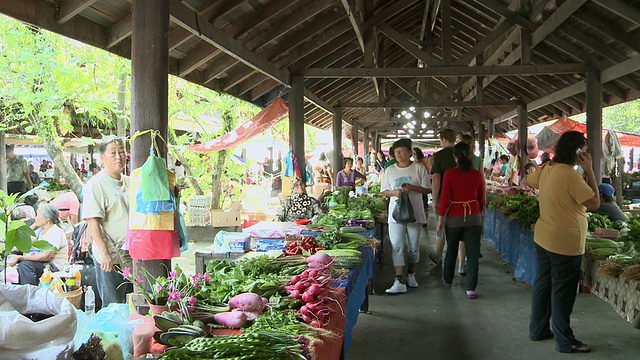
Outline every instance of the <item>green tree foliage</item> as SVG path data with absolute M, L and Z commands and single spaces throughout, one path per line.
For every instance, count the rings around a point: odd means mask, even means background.
M 117 93 L 113 76 L 113 68 L 116 61 L 114 56 L 108 53 L 33 27 L 4 16 L 0 22 L 0 47 L 2 51 L 0 57 L 0 89 L 0 115 L 8 128 L 18 128 L 23 134 L 34 133 L 40 138 L 56 166 L 76 194 L 80 194 L 82 183 L 62 154 L 60 136 L 73 132 L 72 118 L 102 124 L 112 123 Z
M 627 102 L 603 108 L 603 128 L 616 131 L 620 131 L 637 134 L 640 134 L 640 100 L 635 100 L 633 101 Z M 582 122 L 586 122 L 586 113 L 571 117 L 575 120 Z

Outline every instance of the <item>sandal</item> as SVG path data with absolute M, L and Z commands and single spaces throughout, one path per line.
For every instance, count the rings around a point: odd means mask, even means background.
M 571 353 L 588 353 L 591 351 L 591 347 L 587 344 L 585 344 L 580 341 L 576 340 L 574 344 L 571 347 Z

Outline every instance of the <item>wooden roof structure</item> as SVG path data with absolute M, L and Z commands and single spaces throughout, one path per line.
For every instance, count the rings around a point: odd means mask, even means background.
M 446 126 L 468 131 L 482 121 L 492 120 L 498 132 L 516 128 L 517 106 L 526 104 L 530 124 L 584 112 L 586 108 L 586 73 L 595 70 L 601 79 L 605 106 L 638 98 L 640 85 L 640 0 L 210 0 L 170 0 L 169 61 L 170 73 L 220 92 L 224 92 L 264 107 L 279 96 L 287 97 L 293 75 L 304 77 L 304 118 L 307 123 L 330 130 L 335 107 L 341 108 L 343 120 L 367 131 L 383 134 L 397 131 L 406 121 L 399 112 L 412 107 L 418 109 L 416 117 L 432 130 Z M 0 2 L 0 12 L 20 20 L 126 57 L 131 58 L 132 0 L 22 0 Z

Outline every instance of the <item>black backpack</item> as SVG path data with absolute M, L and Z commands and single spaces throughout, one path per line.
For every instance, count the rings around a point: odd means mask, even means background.
M 90 265 L 93 264 L 92 259 L 88 252 L 82 252 L 81 240 L 83 235 L 87 229 L 87 224 L 84 220 L 74 226 L 74 229 L 72 237 L 73 245 L 72 251 L 70 259 L 70 264 L 78 264 L 78 263 Z

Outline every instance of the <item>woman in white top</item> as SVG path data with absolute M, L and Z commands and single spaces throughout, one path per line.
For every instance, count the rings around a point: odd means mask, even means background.
M 396 141 L 393 145 L 396 163 L 387 168 L 381 185 L 382 195 L 390 198 L 388 224 L 389 222 L 389 233 L 392 249 L 392 257 L 396 278 L 393 285 L 385 292 L 389 294 L 399 294 L 407 292 L 407 286 L 413 288 L 418 287 L 415 275 L 415 268 L 419 260 L 419 241 L 423 226 L 426 222 L 426 215 L 424 210 L 422 194 L 430 192 L 431 187 L 426 169 L 422 164 L 410 161 L 412 154 L 412 140 L 404 138 Z M 408 193 L 416 221 L 408 224 L 397 223 L 393 217 L 393 213 L 397 200 L 404 191 Z M 405 255 L 405 243 L 408 238 L 408 273 L 406 277 L 406 285 L 404 279 Z
M 27 284 L 38 285 L 39 279 L 48 263 L 53 271 L 61 270 L 68 260 L 67 243 L 65 232 L 59 225 L 59 211 L 52 205 L 48 203 L 41 203 L 38 207 L 34 224 L 39 227 L 32 242 L 41 241 L 46 241 L 58 251 L 45 251 L 31 247 L 29 254 L 19 255 L 14 255 L 8 263 L 9 266 L 17 266 L 17 270 L 19 275 L 19 284 Z

